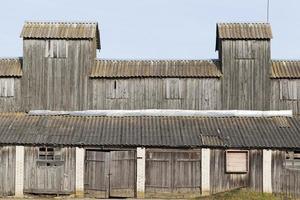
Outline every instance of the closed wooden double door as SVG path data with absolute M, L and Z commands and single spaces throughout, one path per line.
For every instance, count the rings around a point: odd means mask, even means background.
M 146 150 L 146 197 L 150 197 L 179 198 L 187 198 L 200 196 L 201 192 L 201 150 L 170 150 L 150 149 Z
M 135 197 L 136 179 L 136 151 L 104 151 L 86 150 L 85 167 L 85 190 L 86 196 L 101 198 L 118 197 Z

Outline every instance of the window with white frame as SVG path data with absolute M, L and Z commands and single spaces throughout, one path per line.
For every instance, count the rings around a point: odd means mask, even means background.
M 286 168 L 295 169 L 300 169 L 300 151 L 288 151 L 286 152 L 285 161 L 285 166 Z
M 248 172 L 249 162 L 248 151 L 244 150 L 227 150 L 225 154 L 226 156 L 225 161 L 226 159 L 226 165 L 225 163 L 226 169 L 226 173 L 246 173 Z

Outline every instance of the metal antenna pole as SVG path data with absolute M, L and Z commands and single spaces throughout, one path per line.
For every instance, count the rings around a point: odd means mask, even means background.
M 270 4 L 270 0 L 267 0 L 267 21 L 269 24 L 269 12 Z

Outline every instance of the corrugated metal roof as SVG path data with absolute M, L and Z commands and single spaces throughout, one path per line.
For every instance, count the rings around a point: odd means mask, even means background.
M 220 63 L 216 60 L 97 60 L 95 65 L 91 71 L 90 77 L 95 78 L 130 77 L 206 77 L 219 78 L 222 74 L 220 70 Z
M 272 71 L 271 78 L 300 78 L 300 61 L 298 60 L 273 60 L 272 63 Z
M 4 145 L 11 144 L 34 145 L 54 145 L 77 146 L 95 146 L 102 147 L 123 146 L 168 147 L 218 147 L 241 148 L 295 148 L 300 149 L 300 118 L 286 118 L 290 126 L 282 128 L 281 124 L 273 118 L 257 118 L 235 117 L 226 118 L 180 117 L 82 117 L 60 116 L 31 116 L 21 113 L 0 113 L 0 144 Z
M 40 39 L 44 38 L 59 39 L 91 39 L 96 38 L 97 44 L 97 48 L 100 49 L 100 36 L 97 22 L 25 22 L 20 37 L 25 38 L 33 38 Z
M 272 39 L 272 34 L 271 25 L 268 23 L 218 23 L 217 26 L 217 37 L 221 39 Z
M 22 59 L 20 58 L 0 58 L 0 77 L 18 77 L 22 76 Z

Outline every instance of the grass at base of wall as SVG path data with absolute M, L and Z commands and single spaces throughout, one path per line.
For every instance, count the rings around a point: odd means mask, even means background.
M 243 199 L 241 200 L 288 200 L 291 198 L 285 198 L 282 196 L 275 195 L 269 194 L 265 194 L 263 193 L 250 191 L 246 189 L 239 189 L 235 190 L 228 192 L 221 193 L 205 197 L 195 198 L 198 200 L 239 200 Z

